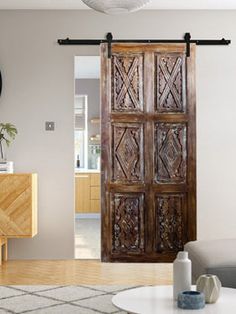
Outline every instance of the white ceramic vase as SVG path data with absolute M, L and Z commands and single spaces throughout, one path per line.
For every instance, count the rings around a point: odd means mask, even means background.
M 176 301 L 178 298 L 178 294 L 181 292 L 186 291 L 190 291 L 191 289 L 191 282 L 192 272 L 191 261 L 188 257 L 188 252 L 184 251 L 180 251 L 177 256 L 173 264 L 173 296 Z
M 196 286 L 197 291 L 202 292 L 204 293 L 205 297 L 205 302 L 208 303 L 215 303 L 219 297 L 220 293 L 221 285 L 221 283 L 219 279 L 216 275 L 206 274 L 204 275 L 202 275 L 197 279 Z

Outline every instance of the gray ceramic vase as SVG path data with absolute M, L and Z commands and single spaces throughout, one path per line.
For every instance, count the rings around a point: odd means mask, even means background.
M 206 274 L 205 275 L 201 275 L 197 280 L 196 285 L 196 290 L 200 292 L 204 293 L 205 297 L 205 302 L 208 303 L 215 303 L 219 297 L 220 293 L 221 285 L 221 283 L 219 279 L 216 275 Z

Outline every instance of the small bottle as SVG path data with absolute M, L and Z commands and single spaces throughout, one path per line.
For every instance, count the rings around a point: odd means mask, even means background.
M 173 294 L 174 300 L 177 300 L 178 296 L 179 293 L 185 291 L 189 291 L 191 290 L 192 268 L 191 261 L 188 257 L 188 252 L 184 251 L 179 251 L 177 257 L 173 264 Z
M 79 155 L 77 155 L 77 159 L 76 164 L 77 168 L 80 168 L 80 162 Z
M 97 170 L 100 170 L 100 156 L 98 156 L 97 159 Z

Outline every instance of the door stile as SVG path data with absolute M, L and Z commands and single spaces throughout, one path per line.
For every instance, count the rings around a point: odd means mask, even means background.
M 109 202 L 109 187 L 110 167 L 109 169 L 110 161 L 110 153 L 109 140 L 111 135 L 110 132 L 109 114 L 110 94 L 110 81 L 109 83 L 110 75 L 110 60 L 106 57 L 108 53 L 107 45 L 102 43 L 100 47 L 101 61 L 101 79 L 100 86 L 101 90 L 100 94 L 101 100 L 101 106 L 100 110 L 101 118 L 101 137 L 102 141 L 101 146 L 101 259 L 105 262 L 109 261 L 109 253 L 111 248 L 109 242 L 110 227 L 111 225 L 110 221 Z
M 154 53 L 150 51 L 146 51 L 144 54 L 144 103 L 145 117 L 144 121 L 145 125 L 145 132 L 144 136 L 145 146 L 144 145 L 145 157 L 144 161 L 145 169 L 145 192 L 146 206 L 145 210 L 146 224 L 146 232 L 145 237 L 146 245 L 145 254 L 152 254 L 156 242 L 155 221 L 154 194 L 153 188 L 154 162 L 153 158 L 154 152 L 153 122 L 151 118 L 153 112 L 154 104 L 154 66 L 153 68 L 154 60 Z
M 196 63 L 195 65 L 196 46 L 195 44 L 191 44 L 190 56 L 187 60 L 187 91 L 188 113 L 188 127 L 189 131 L 188 136 L 188 149 L 189 153 L 188 168 L 188 183 L 189 187 L 188 196 L 187 222 L 187 240 L 190 241 L 196 240 L 197 233 L 196 226 L 196 212 L 197 202 L 196 187 L 197 183 L 196 164 L 196 90 L 195 86 L 196 84 L 195 80 L 196 80 L 195 76 L 196 70 L 195 71 Z

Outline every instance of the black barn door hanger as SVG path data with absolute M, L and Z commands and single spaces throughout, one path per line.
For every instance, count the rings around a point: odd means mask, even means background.
M 121 40 L 113 39 L 113 36 L 111 32 L 110 32 L 106 34 L 106 39 L 72 39 L 68 38 L 64 39 L 58 39 L 58 44 L 61 45 L 99 45 L 102 43 L 108 43 L 108 55 L 109 59 L 111 57 L 112 47 L 111 48 L 112 43 L 186 43 L 186 56 L 189 57 L 190 55 L 190 45 L 193 43 L 197 45 L 209 45 L 213 46 L 218 45 L 228 45 L 232 42 L 231 41 L 223 38 L 219 40 L 209 39 L 191 39 L 191 34 L 189 33 L 185 33 L 184 38 L 179 40 L 173 39 L 175 40 L 169 39 L 129 39 Z

